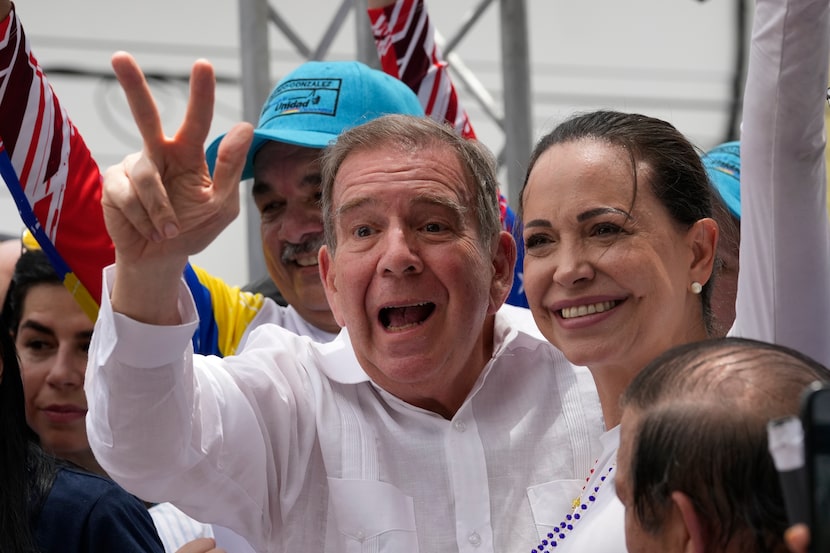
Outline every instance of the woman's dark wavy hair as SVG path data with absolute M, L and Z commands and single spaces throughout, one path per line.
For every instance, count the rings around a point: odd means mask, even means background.
M 538 141 L 531 155 L 520 197 L 519 217 L 523 218 L 523 202 L 529 177 L 540 157 L 553 146 L 587 139 L 601 141 L 621 148 L 628 153 L 633 180 L 632 205 L 636 202 L 639 181 L 637 169 L 638 161 L 643 163 L 649 168 L 644 180 L 676 223 L 687 228 L 699 220 L 713 216 L 713 200 L 712 189 L 698 150 L 671 124 L 663 120 L 639 114 L 603 110 L 572 116 Z M 713 318 L 710 303 L 713 277 L 704 286 L 701 294 L 704 322 L 710 334 L 713 330 Z
M 11 333 L 12 315 L 10 305 L 13 294 L 11 287 L 2 310 L 2 326 L 0 330 L 0 358 L 2 362 L 2 376 L 0 380 L 0 425 L 2 432 L 0 443 L 0 530 L 0 551 L 26 553 L 37 552 L 32 533 L 33 523 L 39 513 L 43 502 L 51 489 L 57 470 L 55 461 L 39 448 L 37 435 L 30 429 L 26 421 L 23 389 L 19 363 Z
M 766 423 L 772 419 L 798 414 L 801 394 L 813 381 L 830 379 L 830 373 L 825 367 L 801 353 L 779 345 L 741 338 L 722 338 L 687 344 L 671 349 L 654 360 L 636 376 L 621 398 L 622 408 L 637 413 L 628 470 L 635 516 L 646 531 L 656 533 L 663 527 L 672 502 L 671 493 L 678 490 L 689 497 L 709 536 L 711 550 L 723 550 L 731 543 L 742 544 L 745 550 L 764 552 L 786 551 L 783 536 L 788 523 L 777 472 L 768 449 Z

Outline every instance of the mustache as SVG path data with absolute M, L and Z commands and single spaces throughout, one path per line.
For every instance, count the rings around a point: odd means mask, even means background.
M 280 258 L 284 265 L 292 261 L 297 257 L 302 255 L 316 253 L 324 243 L 324 235 L 320 233 L 311 236 L 299 243 L 294 243 L 286 242 L 283 248 Z

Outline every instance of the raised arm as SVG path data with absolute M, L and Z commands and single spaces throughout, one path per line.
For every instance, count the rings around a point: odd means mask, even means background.
M 237 215 L 239 208 L 237 188 L 252 134 L 251 124 L 240 123 L 231 130 L 221 144 L 213 178 L 209 175 L 203 147 L 212 119 L 215 83 L 212 65 L 202 60 L 195 63 L 191 72 L 190 95 L 184 122 L 172 138 L 165 136 L 158 111 L 140 67 L 128 53 L 116 53 L 111 63 L 126 96 L 144 143 L 142 153 L 129 156 L 120 164 L 109 169 L 104 176 L 103 208 L 106 225 L 116 249 L 116 267 L 111 299 L 114 310 L 139 321 L 156 324 L 175 324 L 179 322 L 177 301 L 178 284 L 188 257 L 204 249 Z
M 825 0 L 757 0 L 743 108 L 741 196 L 742 208 L 740 262 L 736 325 L 732 333 L 787 345 L 810 355 L 822 363 L 830 363 L 830 341 L 826 338 L 830 324 L 830 245 L 826 207 L 825 125 L 824 116 L 830 50 L 829 1 Z

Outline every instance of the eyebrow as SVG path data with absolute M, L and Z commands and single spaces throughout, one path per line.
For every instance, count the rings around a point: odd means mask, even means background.
M 577 217 L 577 222 L 583 222 L 598 216 L 609 214 L 621 215 L 627 219 L 632 219 L 631 214 L 624 210 L 611 207 L 599 207 L 580 213 Z M 542 219 L 533 219 L 524 224 L 525 228 L 532 227 L 552 228 L 550 221 Z
M 20 325 L 20 330 L 29 329 L 52 336 L 56 336 L 56 335 L 53 329 L 36 321 L 30 320 L 25 320 Z M 91 339 L 93 333 L 93 329 L 86 331 L 82 331 L 76 334 L 77 338 Z

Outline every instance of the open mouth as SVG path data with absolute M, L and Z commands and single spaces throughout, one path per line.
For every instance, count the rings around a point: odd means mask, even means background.
M 559 311 L 560 316 L 564 319 L 571 319 L 604 312 L 611 309 L 620 303 L 619 301 L 605 301 L 592 304 L 583 305 L 564 308 Z
M 379 315 L 379 321 L 387 330 L 398 331 L 407 329 L 421 324 L 427 320 L 435 310 L 435 304 L 430 302 L 426 302 L 404 306 L 396 306 L 381 308 Z

